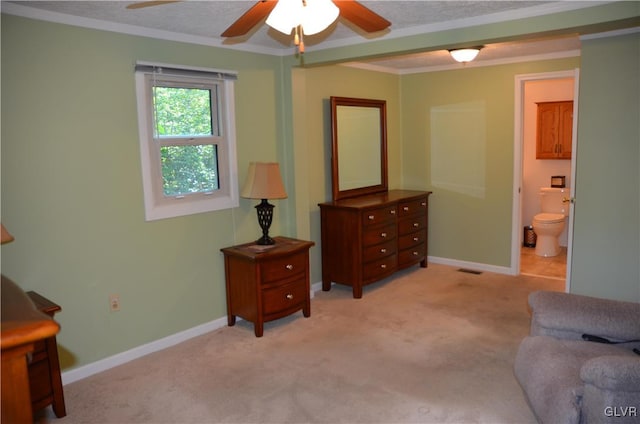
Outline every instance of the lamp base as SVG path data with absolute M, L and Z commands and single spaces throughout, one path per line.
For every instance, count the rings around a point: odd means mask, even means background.
M 274 239 L 267 235 L 263 235 L 262 237 L 255 241 L 257 242 L 254 242 L 258 245 L 273 245 L 276 243 Z
M 258 217 L 258 221 L 263 233 L 262 237 L 256 240 L 256 244 L 261 245 L 271 245 L 275 244 L 275 240 L 273 238 L 269 237 L 268 232 L 272 221 L 274 205 L 268 203 L 267 199 L 262 199 L 261 203 L 255 206 L 257 213 Z

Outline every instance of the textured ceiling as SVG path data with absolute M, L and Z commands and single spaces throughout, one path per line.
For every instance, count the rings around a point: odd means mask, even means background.
M 231 1 L 186 1 L 132 10 L 125 7 L 132 2 L 116 1 L 1 1 L 2 12 L 70 24 L 148 36 L 214 45 L 273 54 L 289 54 L 293 52 L 292 37 L 281 34 L 262 23 L 246 36 L 232 39 L 223 39 L 220 34 L 256 2 L 235 0 Z M 393 23 L 388 30 L 372 34 L 365 33 L 340 17 L 329 29 L 318 35 L 304 38 L 308 50 L 362 43 L 371 40 L 384 39 L 507 20 L 596 5 L 593 1 L 550 2 L 546 1 L 379 1 L 360 1 L 364 5 Z M 477 60 L 487 60 L 498 61 L 507 58 L 545 54 L 559 54 L 579 50 L 579 40 L 575 37 L 557 39 L 487 45 Z M 451 60 L 444 50 L 425 54 L 373 61 L 369 64 L 394 71 L 451 65 Z

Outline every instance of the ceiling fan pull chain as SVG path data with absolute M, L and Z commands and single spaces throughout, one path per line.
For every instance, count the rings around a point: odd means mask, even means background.
M 303 30 L 301 25 L 300 25 L 295 28 L 294 35 L 294 43 L 298 48 L 298 53 L 303 54 L 305 50 L 304 42 L 303 37 Z

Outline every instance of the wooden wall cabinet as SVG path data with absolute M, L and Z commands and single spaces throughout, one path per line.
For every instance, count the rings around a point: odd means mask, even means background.
M 543 102 L 537 103 L 537 128 L 536 159 L 571 159 L 572 151 L 573 104 L 573 101 L 556 101 L 554 102 Z
M 428 198 L 431 192 L 403 190 L 393 190 L 386 192 L 338 200 L 319 204 L 321 213 L 322 265 L 322 283 L 324 292 L 330 290 L 332 282 L 353 286 L 353 298 L 361 298 L 363 286 L 382 279 L 401 269 L 417 264 L 423 267 L 427 267 L 428 203 Z

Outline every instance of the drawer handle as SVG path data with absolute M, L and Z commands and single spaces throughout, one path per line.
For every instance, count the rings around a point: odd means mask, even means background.
M 417 228 L 421 225 L 420 224 L 416 222 L 417 223 L 413 223 L 413 227 Z
M 291 264 L 289 264 L 284 267 L 289 270 L 293 270 L 294 266 Z
M 416 242 L 420 239 L 417 237 L 413 237 L 413 241 L 417 241 Z
M 381 249 L 380 250 L 381 253 L 386 253 L 387 251 L 387 249 L 385 248 L 383 248 Z
M 374 220 L 375 218 L 375 216 L 373 215 L 369 215 L 368 218 L 370 220 Z
M 387 265 L 386 264 L 382 264 L 379 266 L 383 269 L 386 269 Z
M 292 295 L 294 294 L 288 293 L 285 295 L 286 299 L 291 300 L 292 300 L 294 296 Z
M 408 206 L 404 206 L 403 209 L 405 211 L 409 211 L 409 207 Z
M 419 252 L 415 251 L 413 253 L 414 256 L 418 256 L 419 254 Z
M 428 204 L 426 202 L 422 202 L 421 204 L 422 206 L 426 206 Z
M 386 238 L 387 237 L 387 233 L 385 232 L 383 232 L 379 235 L 383 238 Z
M 388 212 L 391 212 L 389 213 L 393 215 L 397 212 L 395 211 L 397 210 L 393 209 Z

